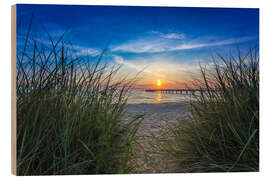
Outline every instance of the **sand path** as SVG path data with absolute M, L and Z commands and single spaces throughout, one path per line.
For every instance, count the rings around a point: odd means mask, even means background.
M 133 169 L 133 173 L 160 173 L 171 172 L 171 168 L 169 164 L 164 161 L 164 157 L 159 153 L 156 148 L 155 149 L 156 144 L 154 139 L 160 137 L 163 131 L 162 129 L 168 125 L 171 125 L 176 122 L 176 120 L 188 114 L 188 104 L 185 102 L 180 102 L 178 103 L 174 103 L 152 104 L 131 104 L 127 105 L 127 110 L 128 114 L 133 115 L 137 115 L 143 113 L 145 114 L 144 119 L 137 133 L 138 139 L 134 149 L 135 149 L 133 159 L 132 157 L 131 163 L 136 167 Z

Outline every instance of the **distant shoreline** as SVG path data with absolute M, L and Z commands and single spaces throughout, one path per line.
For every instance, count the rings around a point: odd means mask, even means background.
M 135 91 L 130 94 L 128 99 L 127 104 L 157 104 L 170 103 L 187 102 L 191 99 L 191 95 L 189 94 L 174 94 L 157 92 L 151 92 L 139 91 Z
M 150 103 L 152 102 L 146 103 L 127 103 L 127 105 L 158 105 L 173 104 L 187 104 L 190 102 L 188 101 L 176 101 L 174 102 L 169 102 L 155 103 Z

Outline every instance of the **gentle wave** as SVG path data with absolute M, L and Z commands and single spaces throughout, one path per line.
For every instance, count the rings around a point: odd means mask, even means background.
M 190 100 L 191 99 L 191 95 L 189 94 L 171 94 L 161 93 L 160 91 L 152 92 L 147 92 L 140 90 L 133 90 L 130 95 L 127 102 L 129 104 L 140 104 L 144 103 L 149 104 L 157 104 L 175 102 L 185 102 Z

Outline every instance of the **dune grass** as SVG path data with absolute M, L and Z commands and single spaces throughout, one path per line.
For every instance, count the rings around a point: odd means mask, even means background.
M 127 93 L 134 82 L 126 78 L 116 81 L 115 77 L 120 67 L 110 67 L 101 62 L 102 54 L 94 61 L 87 57 L 74 57 L 68 46 L 63 41 L 62 35 L 56 42 L 51 39 L 50 45 L 44 46 L 27 35 L 25 41 L 24 48 L 17 50 L 18 54 L 17 59 L 17 79 L 16 83 L 17 89 L 17 175 L 93 174 L 116 173 L 129 173 L 132 167 L 128 162 L 132 154 L 132 145 L 135 140 L 135 134 L 141 121 L 140 116 L 134 117 L 132 121 L 126 122 L 122 120 L 127 97 Z
M 201 67 L 201 74 L 200 78 L 194 80 L 195 85 L 203 90 L 199 95 L 193 95 L 192 99 L 197 101 L 191 101 L 191 115 L 186 119 L 179 121 L 176 127 L 169 127 L 165 135 L 168 140 L 160 144 L 159 150 L 168 158 L 168 162 L 173 163 L 175 168 L 173 172 L 230 172 L 259 171 L 259 63 L 258 48 L 253 48 L 245 57 L 239 52 L 237 57 L 233 56 L 225 57 L 219 55 L 221 61 L 213 60 L 213 66 Z

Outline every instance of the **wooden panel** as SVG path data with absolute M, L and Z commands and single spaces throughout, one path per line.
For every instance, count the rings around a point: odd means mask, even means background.
M 11 37 L 11 59 L 11 85 L 11 110 L 11 170 L 12 174 L 16 175 L 16 151 L 17 153 L 16 146 L 16 101 L 16 5 L 13 5 L 11 8 L 11 30 L 12 28 Z

